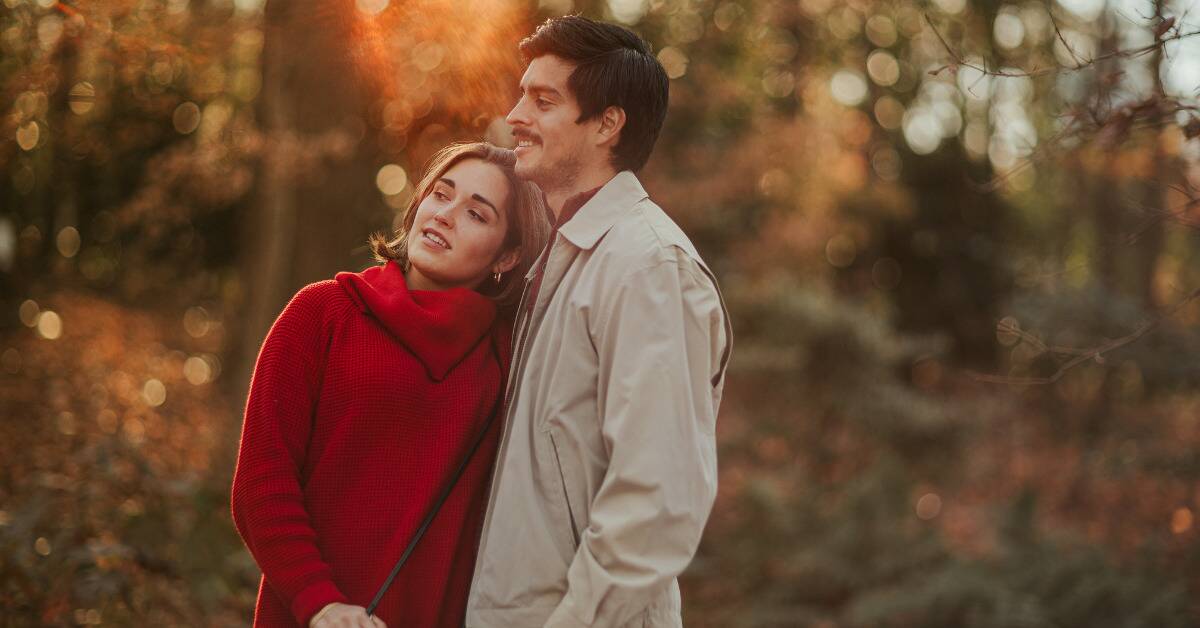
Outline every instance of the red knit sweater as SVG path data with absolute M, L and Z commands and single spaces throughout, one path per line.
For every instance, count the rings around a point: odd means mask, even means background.
M 312 615 L 333 601 L 366 606 L 385 579 L 436 496 L 500 399 L 511 331 L 490 300 L 470 290 L 408 291 L 400 268 L 391 262 L 359 273 L 348 273 L 305 287 L 288 303 L 265 339 L 252 378 L 232 491 L 232 513 L 237 529 L 263 572 L 254 620 L 254 626 L 306 626 Z M 461 626 L 499 429 L 497 419 L 466 471 L 375 612 L 389 627 Z

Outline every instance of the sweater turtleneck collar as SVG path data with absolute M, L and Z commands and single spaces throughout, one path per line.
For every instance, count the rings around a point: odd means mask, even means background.
M 460 288 L 437 291 L 409 290 L 401 267 L 392 260 L 382 265 L 368 268 L 358 273 L 341 272 L 334 277 L 361 309 L 379 321 L 381 325 L 423 363 L 431 380 L 440 381 L 486 336 L 497 316 L 497 308 L 493 301 L 473 290 Z

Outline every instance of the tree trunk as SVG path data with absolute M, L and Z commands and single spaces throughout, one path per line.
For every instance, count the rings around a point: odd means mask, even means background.
M 268 0 L 264 8 L 264 40 L 259 120 L 266 142 L 260 169 L 256 202 L 249 210 L 241 240 L 244 286 L 239 344 L 235 351 L 236 375 L 231 382 L 238 394 L 244 392 L 264 335 L 292 294 L 308 283 L 332 277 L 339 270 L 359 270 L 369 259 L 364 246 L 370 227 L 385 210 L 373 182 L 375 146 L 359 141 L 373 94 L 365 82 L 359 80 L 354 58 L 356 7 L 351 1 L 321 2 L 297 0 Z M 331 154 L 313 159 L 327 151 L 329 133 L 346 132 L 352 145 L 348 155 Z

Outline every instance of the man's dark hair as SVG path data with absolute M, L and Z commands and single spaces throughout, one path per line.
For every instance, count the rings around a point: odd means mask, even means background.
M 548 19 L 518 45 L 527 61 L 546 55 L 554 55 L 577 64 L 567 82 L 582 111 L 577 124 L 594 118 L 611 106 L 621 107 L 626 115 L 626 121 L 612 155 L 613 166 L 619 170 L 640 170 L 649 158 L 666 115 L 668 98 L 668 77 L 646 41 L 628 29 L 612 24 L 598 22 L 582 16 L 572 15 Z

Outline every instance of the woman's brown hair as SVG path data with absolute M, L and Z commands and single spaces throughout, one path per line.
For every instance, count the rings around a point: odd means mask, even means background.
M 504 274 L 498 284 L 489 277 L 477 287 L 477 291 L 493 299 L 502 310 L 509 311 L 516 306 L 522 292 L 524 276 L 534 262 L 549 238 L 551 228 L 543 196 L 536 186 L 517 177 L 514 168 L 516 159 L 513 151 L 482 142 L 452 144 L 438 151 L 431 159 L 425 173 L 404 213 L 401 225 L 390 239 L 380 232 L 370 236 L 369 245 L 378 261 L 396 261 L 406 272 L 409 266 L 408 253 L 408 235 L 414 223 L 418 206 L 432 190 L 434 184 L 454 165 L 466 159 L 477 159 L 497 166 L 505 175 L 510 185 L 511 210 L 507 217 L 507 231 L 501 252 L 519 247 L 519 261 L 515 267 Z

